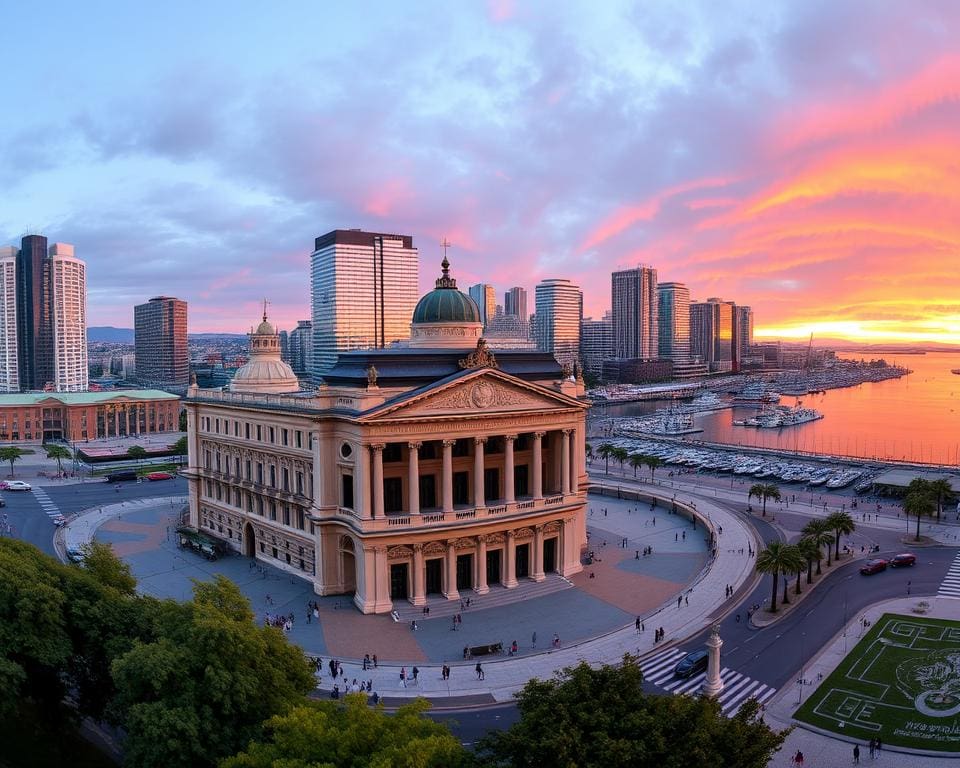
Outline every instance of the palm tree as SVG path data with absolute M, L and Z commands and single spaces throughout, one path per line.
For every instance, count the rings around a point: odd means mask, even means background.
M 14 463 L 20 459 L 25 454 L 24 450 L 14 446 L 9 446 L 7 447 L 0 448 L 0 461 L 6 461 L 10 463 L 11 469 L 11 478 L 14 477 Z
M 51 458 L 56 460 L 58 465 L 58 474 L 63 475 L 62 464 L 62 460 L 72 458 L 72 455 L 69 449 L 62 445 L 56 444 L 53 444 L 44 446 L 47 458 Z
M 128 448 L 127 455 L 129 458 L 136 459 L 138 468 L 139 467 L 141 459 L 147 456 L 147 452 L 142 446 L 135 445 Z
M 766 548 L 758 553 L 755 566 L 756 570 L 760 573 L 773 575 L 773 584 L 770 608 L 771 612 L 777 612 L 777 596 L 780 574 L 789 574 L 794 572 L 798 564 L 802 562 L 802 557 L 795 546 L 776 541 L 768 544 Z M 782 602 L 788 603 L 785 581 L 785 589 Z
M 781 497 L 780 489 L 774 484 L 759 483 L 750 487 L 748 494 L 748 501 L 755 496 L 762 501 L 762 516 L 765 517 L 765 507 L 768 497 L 776 501 L 780 501 Z
M 616 460 L 620 465 L 622 475 L 624 464 L 628 459 L 629 453 L 626 448 L 618 447 L 613 449 L 612 457 Z
M 937 520 L 939 521 L 942 513 L 943 501 L 954 494 L 953 489 L 949 481 L 944 478 L 939 479 L 931 482 L 929 488 L 931 492 L 936 499 Z
M 631 454 L 629 458 L 629 462 L 630 466 L 634 469 L 634 475 L 636 479 L 637 473 L 638 468 L 644 465 L 646 457 L 641 454 Z
M 659 457 L 651 455 L 644 455 L 644 464 L 650 469 L 651 475 L 651 482 L 653 482 L 655 470 L 664 464 Z
M 820 546 L 812 539 L 805 536 L 798 541 L 797 545 L 802 556 L 806 559 L 807 567 L 807 574 L 806 583 L 809 585 L 812 581 L 812 570 L 814 561 L 819 562 L 822 552 Z M 798 576 L 797 592 L 799 595 L 799 574 Z
M 605 473 L 609 475 L 609 459 L 615 450 L 616 450 L 614 446 L 608 443 L 604 443 L 597 449 L 597 455 L 605 460 Z
M 847 512 L 833 512 L 827 516 L 825 520 L 829 527 L 835 534 L 835 559 L 839 560 L 839 553 L 840 539 L 841 535 L 850 535 L 856 528 L 853 518 Z
M 920 541 L 921 537 L 920 532 L 921 518 L 932 514 L 935 508 L 935 502 L 930 494 L 919 491 L 915 491 L 907 494 L 903 501 L 903 508 L 908 517 L 913 514 L 917 517 L 916 540 Z
M 809 521 L 803 528 L 802 533 L 805 538 L 811 541 L 816 545 L 818 554 L 816 558 L 817 564 L 816 574 L 821 576 L 821 563 L 824 546 L 826 548 L 828 567 L 831 565 L 831 557 L 834 538 L 832 531 L 824 519 L 815 519 Z

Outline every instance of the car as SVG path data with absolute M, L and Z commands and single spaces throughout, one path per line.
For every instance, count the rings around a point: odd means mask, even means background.
M 145 475 L 147 481 L 154 481 L 169 480 L 174 478 L 173 474 L 166 472 L 152 472 Z
M 80 548 L 68 548 L 66 551 L 66 555 L 69 561 L 75 563 L 79 563 L 83 561 L 85 556 L 84 551 Z
M 868 560 L 860 569 L 860 573 L 864 575 L 871 575 L 886 570 L 888 564 L 887 560 L 880 558 Z
M 61 514 L 56 514 L 51 519 L 55 526 L 59 528 L 66 524 L 66 518 Z
M 137 475 L 136 471 L 119 471 L 107 475 L 105 479 L 107 483 L 117 483 L 123 481 L 137 481 Z
M 708 663 L 708 652 L 703 649 L 691 652 L 678 662 L 674 669 L 674 675 L 679 678 L 688 678 L 702 672 L 706 671 Z
M 911 553 L 902 553 L 894 556 L 888 563 L 891 568 L 913 566 L 916 561 L 916 556 Z
M 23 481 L 13 480 L 8 480 L 4 485 L 5 490 L 12 491 L 30 491 L 33 489 L 31 485 Z

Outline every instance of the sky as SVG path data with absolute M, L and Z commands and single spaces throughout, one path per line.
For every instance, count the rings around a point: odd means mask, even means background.
M 426 291 L 439 272 L 441 237 L 449 238 L 452 270 L 462 288 L 476 282 L 532 288 L 541 278 L 568 277 L 584 288 L 584 314 L 599 317 L 610 307 L 610 271 L 643 264 L 656 267 L 660 281 L 685 281 L 696 300 L 716 296 L 754 307 L 757 337 L 840 337 L 870 341 L 919 340 L 960 343 L 960 3 L 949 0 L 805 0 L 801 2 L 520 2 L 221 2 L 118 3 L 105 1 L 0 2 L 5 54 L 0 86 L 6 107 L 0 130 L 0 244 L 15 244 L 28 231 L 73 244 L 88 266 L 88 324 L 133 327 L 133 305 L 160 293 L 188 300 L 191 331 L 245 332 L 256 321 L 263 296 L 280 328 L 309 317 L 309 259 L 314 237 L 340 227 L 412 235 L 421 255 L 420 283 Z

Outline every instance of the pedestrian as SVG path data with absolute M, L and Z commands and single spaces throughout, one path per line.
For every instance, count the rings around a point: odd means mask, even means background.
M 405 667 L 402 667 L 400 671 L 400 685 L 402 688 L 406 688 L 406 672 Z
M 477 676 L 478 681 L 484 681 L 484 672 L 481 663 L 477 662 L 475 669 Z
M 531 644 L 534 649 L 536 648 L 537 636 L 537 634 L 535 630 L 532 634 L 532 642 Z
M 663 627 L 660 627 L 660 637 L 661 641 L 664 639 L 665 635 L 665 631 Z
M 740 623 L 741 619 L 740 615 L 738 612 L 736 615 L 736 623 Z
M 871 738 L 868 745 L 869 755 L 871 759 L 875 758 L 875 739 Z
M 378 666 L 378 659 L 376 654 L 372 655 L 373 667 L 376 669 Z
M 682 531 L 682 540 L 686 541 L 685 540 L 686 536 L 685 531 Z
M 688 596 L 685 595 L 684 598 L 684 602 L 687 607 L 689 605 Z
M 675 532 L 675 543 L 676 541 L 677 543 L 679 534 Z
M 682 595 L 678 595 L 677 601 L 677 605 L 678 609 L 680 608 L 683 600 L 683 596 Z
M 802 751 L 798 750 L 794 757 L 794 764 L 797 766 L 803 766 L 804 762 L 804 757 Z
M 879 758 L 882 746 L 881 739 L 880 737 L 876 737 L 875 743 L 876 757 Z
M 907 595 L 910 595 L 911 593 L 911 581 L 908 580 L 907 583 Z
M 860 752 L 859 745 L 854 745 L 853 752 L 853 761 L 855 765 L 859 764 Z
M 371 662 L 369 654 L 365 654 L 362 664 L 362 668 L 365 672 L 370 665 Z
M 412 674 L 414 685 L 418 685 L 418 682 L 419 670 L 417 666 L 412 667 Z
M 641 619 L 638 615 L 635 622 L 635 626 L 637 633 L 640 633 L 641 629 L 640 630 L 641 624 Z

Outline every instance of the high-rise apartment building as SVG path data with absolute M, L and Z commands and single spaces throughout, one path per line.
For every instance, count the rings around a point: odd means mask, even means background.
M 750 354 L 750 349 L 753 343 L 753 315 L 751 307 L 737 305 L 734 309 L 734 324 L 733 339 L 734 343 L 733 356 L 735 364 L 735 370 L 740 370 L 742 359 Z
M 18 248 L 10 246 L 0 247 L 0 392 L 19 392 L 17 311 L 17 298 L 16 265 Z
M 6 249 L 4 256 L 4 284 L 0 293 L 3 302 L 2 313 L 7 332 L 4 356 L 8 363 L 3 376 L 8 386 L 12 386 L 12 359 L 16 355 L 16 377 L 19 390 L 50 390 L 62 392 L 86 391 L 88 384 L 86 327 L 86 286 L 85 263 L 74 256 L 73 246 L 65 243 L 48 244 L 45 236 L 29 235 L 24 237 L 12 263 L 10 257 L 14 249 Z M 12 324 L 16 326 L 16 343 L 10 331 Z M 10 288 L 11 279 L 15 288 L 12 296 Z
M 495 316 L 496 298 L 494 287 L 489 284 L 484 284 L 480 283 L 469 287 L 468 291 L 469 295 L 477 304 L 480 310 L 481 321 L 485 328 L 492 322 Z
M 597 376 L 602 375 L 603 361 L 612 358 L 614 354 L 612 313 L 608 311 L 601 320 L 584 318 L 581 325 L 581 360 L 585 372 Z
M 582 307 L 583 299 L 581 289 L 568 279 L 545 279 L 535 287 L 535 309 L 534 336 L 539 350 L 551 352 L 560 364 L 571 364 L 579 359 L 580 351 L 580 328 L 582 320 Z
M 510 316 L 516 316 L 521 318 L 525 321 L 528 321 L 527 308 L 527 292 L 525 288 L 516 286 L 509 289 L 505 292 L 504 309 L 504 314 Z
M 659 357 L 671 360 L 675 363 L 685 363 L 689 361 L 691 344 L 690 312 L 690 297 L 689 290 L 683 283 L 673 282 L 666 282 L 657 284 L 658 312 L 658 351 Z
M 187 342 L 187 302 L 176 298 L 161 296 L 150 299 L 147 303 L 135 306 L 134 311 L 135 339 L 135 362 L 136 378 L 141 386 L 182 393 L 189 384 L 189 356 Z
M 620 359 L 654 359 L 658 357 L 658 326 L 657 271 L 650 267 L 638 267 L 612 273 L 612 313 L 615 356 Z
M 313 377 L 318 381 L 331 369 L 339 353 L 354 349 L 383 348 L 394 342 L 409 339 L 411 318 L 419 296 L 418 281 L 419 266 L 418 253 L 411 236 L 375 233 L 358 230 L 335 230 L 315 239 L 315 249 L 311 257 L 311 294 L 313 341 Z
M 308 375 L 312 368 L 313 334 L 311 320 L 299 320 L 296 328 L 289 335 L 289 363 L 294 372 L 300 377 Z
M 734 302 L 724 301 L 718 298 L 710 298 L 704 302 L 695 302 L 690 304 L 691 324 L 691 350 L 693 355 L 708 365 L 711 371 L 732 371 L 734 366 Z

